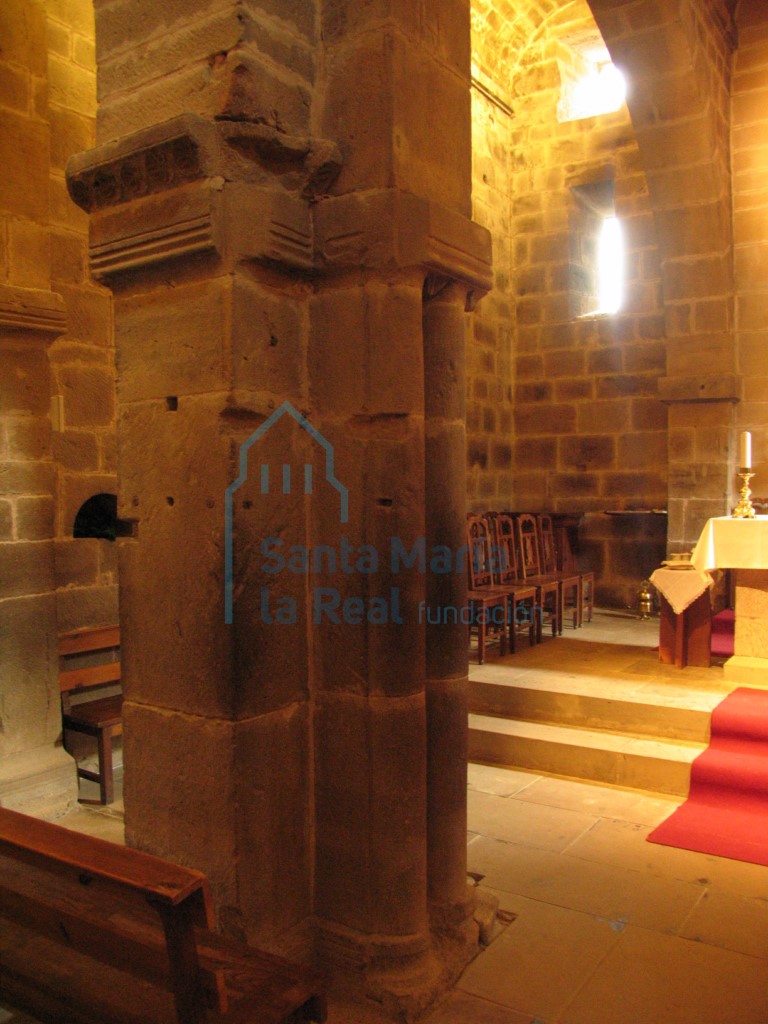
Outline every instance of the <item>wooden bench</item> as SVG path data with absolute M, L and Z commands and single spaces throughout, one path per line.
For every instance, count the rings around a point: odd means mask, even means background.
M 121 670 L 119 658 L 120 634 L 118 625 L 77 630 L 59 635 L 60 683 L 65 747 L 72 753 L 67 746 L 67 732 L 79 732 L 93 737 L 97 740 L 98 772 L 78 766 L 78 775 L 99 783 L 101 803 L 108 804 L 114 800 L 112 737 L 122 732 L 122 693 L 109 693 L 99 697 L 94 695 L 120 684 Z M 73 703 L 72 694 L 87 694 L 92 698 L 80 703 Z M 95 658 L 97 663 L 83 665 L 84 660 L 92 662 Z
M 200 872 L 0 807 L 0 1001 L 50 1024 L 277 1024 L 326 1020 L 326 1007 L 321 975 L 316 971 L 226 939 L 212 930 L 213 918 L 206 877 Z

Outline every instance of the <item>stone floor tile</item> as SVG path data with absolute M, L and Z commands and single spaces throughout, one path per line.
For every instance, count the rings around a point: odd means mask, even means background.
M 768 962 L 678 937 L 660 935 L 640 928 L 627 928 L 558 1020 L 558 1024 L 764 1024 L 768 1019 Z
M 78 809 L 69 814 L 66 819 L 56 823 L 65 824 L 67 828 L 121 845 L 125 845 L 123 815 L 101 811 L 81 804 Z
M 521 1013 L 478 997 L 462 992 L 454 992 L 438 1007 L 423 1020 L 423 1024 L 548 1024 L 542 1020 L 534 1021 L 529 1013 Z
M 581 811 L 559 808 L 483 793 L 470 793 L 468 801 L 468 826 L 475 832 L 511 842 L 558 852 L 564 849 L 595 824 L 598 818 Z
M 470 791 L 489 793 L 504 797 L 519 793 L 541 778 L 537 774 L 490 765 L 471 763 L 468 766 L 468 786 Z
M 576 810 L 602 817 L 655 826 L 667 818 L 681 804 L 681 798 L 599 785 L 595 783 L 549 777 L 542 777 L 514 796 L 517 800 Z
M 608 923 L 579 913 L 528 899 L 516 921 L 469 965 L 458 985 L 460 991 L 481 997 L 536 1018 L 557 1020 L 559 1014 L 581 988 L 585 977 L 592 973 L 617 941 L 618 936 Z
M 761 958 L 768 958 L 768 902 L 764 899 L 756 899 L 732 895 L 710 890 L 705 892 L 680 931 L 680 936 L 711 945 Z
M 704 885 L 641 873 L 621 866 L 580 861 L 569 856 L 479 837 L 468 846 L 469 869 L 482 877 L 481 886 L 502 893 L 502 906 L 510 910 L 510 896 L 519 896 L 591 915 L 609 922 L 618 930 L 629 923 L 676 935 L 704 893 Z
M 748 896 L 763 897 L 768 893 L 768 867 L 647 842 L 645 838 L 653 829 L 648 826 L 603 818 L 587 833 L 578 838 L 567 850 L 565 856 L 607 864 L 620 864 L 637 871 L 692 882 L 702 882 L 720 891 Z

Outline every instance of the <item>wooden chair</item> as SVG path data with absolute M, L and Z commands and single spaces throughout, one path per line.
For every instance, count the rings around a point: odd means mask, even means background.
M 121 668 L 119 658 L 120 635 L 118 626 L 83 629 L 59 635 L 60 682 L 64 744 L 67 750 L 67 732 L 77 732 L 94 737 L 97 741 L 98 771 L 94 772 L 78 765 L 78 776 L 99 783 L 101 803 L 108 804 L 114 800 L 113 756 L 112 738 L 122 732 L 122 693 L 105 692 L 121 682 Z M 95 698 L 80 702 L 73 702 L 71 696 L 87 694 Z
M 560 585 L 561 603 L 561 618 L 564 623 L 566 605 L 573 610 L 573 627 L 577 628 L 582 625 L 583 613 L 581 578 L 579 574 L 559 571 L 557 565 L 557 556 L 551 517 L 546 514 L 540 514 L 537 518 L 537 524 L 539 532 L 540 556 L 541 560 L 540 565 L 541 571 L 546 575 L 555 577 Z
M 556 581 L 531 578 L 527 579 L 518 562 L 518 543 L 515 536 L 515 521 L 510 515 L 499 513 L 494 518 L 496 545 L 499 553 L 500 569 L 497 582 L 504 586 L 520 585 L 533 589 L 535 602 L 534 613 L 536 620 L 536 641 L 541 642 L 543 635 L 543 621 L 546 613 L 554 636 L 558 634 L 560 609 L 559 592 Z
M 508 599 L 508 619 L 507 623 L 510 651 L 515 653 L 517 632 L 527 633 L 530 645 L 540 641 L 541 637 L 541 623 L 536 621 L 539 613 L 537 588 L 521 579 L 518 572 L 514 541 L 514 537 L 500 533 L 498 525 L 501 518 L 499 512 L 485 515 L 491 547 L 491 565 L 493 588 L 505 591 Z
M 586 616 L 587 623 L 591 622 L 594 608 L 595 576 L 593 570 L 584 570 L 578 566 L 568 536 L 567 530 L 562 529 L 555 534 L 559 572 L 577 574 L 581 577 L 582 593 L 582 622 Z
M 478 663 L 483 665 L 485 657 L 485 646 L 489 628 L 498 628 L 501 655 L 505 654 L 507 649 L 508 594 L 504 588 L 496 588 L 493 584 L 490 537 L 486 522 L 482 517 L 470 515 L 467 520 L 468 577 L 469 588 L 467 597 L 470 615 L 470 635 L 473 626 L 477 628 L 478 644 Z
M 562 635 L 564 606 L 562 590 L 557 576 L 544 573 L 541 566 L 537 525 L 535 516 L 526 513 L 518 515 L 515 520 L 515 527 L 520 557 L 520 567 L 523 578 L 541 588 L 542 600 L 550 601 L 552 593 L 557 606 L 557 632 Z

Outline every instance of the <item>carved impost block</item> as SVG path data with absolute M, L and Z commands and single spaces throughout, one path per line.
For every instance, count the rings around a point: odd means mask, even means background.
M 437 203 L 395 190 L 387 190 L 370 193 L 358 193 L 323 200 L 316 205 L 314 218 L 316 263 L 319 268 L 336 269 L 363 267 L 385 272 L 418 266 L 424 269 L 426 275 L 466 284 L 469 309 L 492 288 L 491 235 L 485 228 Z
M 14 340 L 18 336 L 30 341 L 40 341 L 49 343 L 66 331 L 67 324 L 64 300 L 59 294 L 46 290 L 32 289 L 0 285 L 0 338 L 7 332 L 13 332 Z
M 248 124 L 214 123 L 193 115 L 184 115 L 129 137 L 72 158 L 67 169 L 68 186 L 75 202 L 91 214 L 91 271 L 100 280 L 183 257 L 206 254 L 234 263 L 249 259 L 306 271 L 314 266 L 309 196 L 314 188 L 324 186 L 339 169 L 341 160 L 333 143 L 285 136 L 269 127 Z
M 719 375 L 675 376 L 660 378 L 658 382 L 658 398 L 666 404 L 716 402 L 738 403 L 742 396 L 742 381 L 738 374 L 731 373 Z

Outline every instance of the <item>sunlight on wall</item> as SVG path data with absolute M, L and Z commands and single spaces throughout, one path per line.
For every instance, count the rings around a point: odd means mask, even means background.
M 604 218 L 599 240 L 598 257 L 599 307 L 596 312 L 610 314 L 618 312 L 623 303 L 625 274 L 624 245 L 623 234 L 620 221 L 615 216 Z

